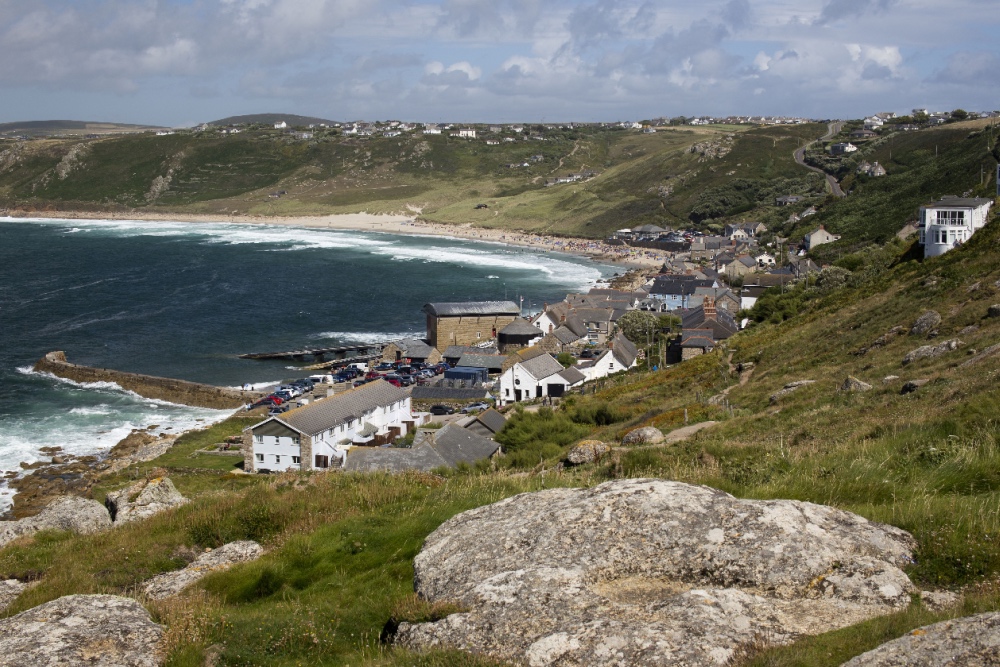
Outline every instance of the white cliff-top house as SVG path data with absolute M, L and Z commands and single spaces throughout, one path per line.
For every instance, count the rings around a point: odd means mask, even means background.
M 920 236 L 919 241 L 924 247 L 924 258 L 939 256 L 970 239 L 975 232 L 986 224 L 993 200 L 985 198 L 972 198 L 944 197 L 940 201 L 920 207 Z
M 355 446 L 371 446 L 384 444 L 416 427 L 416 419 L 411 412 L 411 399 L 406 391 L 383 380 L 378 380 L 269 418 L 244 430 L 245 470 L 254 472 L 323 469 L 340 463 L 348 450 Z

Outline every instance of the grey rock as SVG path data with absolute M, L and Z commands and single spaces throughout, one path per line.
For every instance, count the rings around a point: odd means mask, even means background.
M 0 580 L 0 612 L 6 609 L 27 587 L 28 585 L 14 579 L 8 580 Z
M 884 384 L 888 384 L 894 381 L 899 379 L 899 375 L 888 375 L 883 378 L 882 381 Z
M 453 647 L 527 665 L 722 665 L 755 642 L 787 643 L 800 636 L 828 631 L 906 606 L 914 587 L 900 568 L 910 561 L 915 542 L 907 532 L 839 510 L 806 502 L 741 500 L 714 489 L 661 480 L 635 479 L 609 482 L 590 489 L 554 489 L 520 495 L 452 517 L 429 536 L 415 562 L 415 591 L 430 602 L 453 601 L 468 610 L 431 623 L 400 624 L 395 641 L 410 648 Z
M 155 667 L 159 663 L 156 652 L 163 633 L 162 627 L 152 621 L 148 612 L 134 599 L 108 595 L 70 595 L 38 606 L 9 618 L 0 620 L 0 658 L 6 665 L 29 665 L 33 667 L 80 665 L 99 667 Z
M 169 478 L 156 478 L 149 480 L 142 480 L 128 487 L 108 494 L 106 498 L 106 504 L 117 525 L 145 519 L 166 510 L 188 503 L 190 501 L 178 492 Z
M 607 444 L 600 441 L 592 440 L 586 440 L 579 443 L 572 448 L 567 455 L 566 460 L 570 465 L 580 465 L 599 461 L 610 449 Z
M 916 629 L 904 636 L 886 643 L 845 663 L 842 667 L 929 667 L 933 666 L 978 667 L 994 666 L 1000 664 L 1000 612 L 991 612 L 973 616 L 945 621 Z
M 1000 304 L 992 304 L 988 309 L 987 313 L 987 317 L 994 318 L 1000 317 Z
M 871 390 L 873 388 L 871 384 L 866 383 L 852 376 L 848 376 L 840 388 L 841 391 L 857 392 L 862 392 Z
M 933 611 L 940 611 L 957 606 L 961 601 L 961 596 L 953 592 L 947 591 L 921 591 L 920 593 L 922 604 Z
M 912 393 L 931 381 L 928 379 L 917 379 L 906 382 L 901 389 L 900 393 L 904 395 Z
M 961 364 L 962 367 L 968 366 L 976 363 L 995 354 L 1000 351 L 1000 344 L 994 344 L 979 352 L 973 356 L 973 357 Z
M 66 530 L 82 534 L 88 534 L 107 529 L 111 526 L 111 520 L 107 510 L 99 502 L 74 496 L 64 496 L 54 500 L 37 515 L 14 521 L 0 522 L 0 547 L 19 537 L 32 534 L 41 530 L 49 529 Z
M 981 287 L 981 281 L 978 281 L 972 284 L 966 289 L 967 293 L 972 293 L 978 291 Z
M 785 384 L 782 389 L 771 395 L 770 400 L 770 404 L 775 404 L 783 397 L 793 392 L 803 386 L 815 383 L 815 380 L 802 380 Z
M 935 311 L 930 310 L 923 313 L 914 323 L 910 330 L 910 335 L 921 336 L 927 335 L 937 328 L 942 320 L 941 315 Z
M 256 541 L 236 541 L 205 553 L 182 570 L 160 574 L 147 581 L 144 585 L 145 592 L 153 599 L 162 599 L 175 595 L 191 584 L 212 573 L 226 570 L 236 564 L 255 560 L 263 554 L 263 549 Z
M 652 427 L 643 427 L 631 431 L 622 438 L 622 445 L 661 444 L 664 439 L 664 435 L 658 428 Z
M 967 336 L 979 330 L 979 325 L 969 325 L 963 328 L 959 331 L 959 335 Z
M 961 340 L 955 339 L 951 339 L 935 345 L 925 345 L 917 348 L 906 354 L 902 361 L 903 366 L 920 359 L 931 358 L 935 358 L 955 349 L 964 344 Z

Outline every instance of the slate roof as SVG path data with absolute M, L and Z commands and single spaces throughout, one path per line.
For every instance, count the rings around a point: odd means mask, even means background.
M 574 367 L 570 366 L 557 374 L 567 381 L 570 385 L 574 385 L 585 380 L 586 376 Z
M 687 329 L 683 331 L 681 345 L 682 347 L 697 348 L 706 348 L 710 347 L 714 348 L 716 344 L 713 337 L 713 333 L 711 329 Z
M 383 380 L 377 380 L 327 398 L 321 399 L 260 423 L 251 428 L 256 428 L 272 420 L 286 425 L 301 433 L 311 436 L 353 419 L 360 419 L 366 412 L 404 400 L 408 396 L 408 392 Z
M 446 359 L 459 359 L 465 354 L 493 355 L 497 353 L 497 348 L 493 347 L 482 348 L 474 346 L 453 345 L 446 348 L 441 356 Z
M 506 425 L 506 418 L 495 409 L 490 408 L 477 415 L 474 420 L 481 423 L 494 434 L 500 431 Z
M 667 279 L 657 278 L 650 290 L 651 295 L 657 294 L 678 296 L 687 295 L 692 295 L 697 287 L 711 287 L 715 281 L 704 279 L 697 279 L 692 277 L 676 276 L 672 276 Z
M 412 388 L 411 398 L 414 400 L 443 401 L 462 401 L 488 398 L 491 394 L 484 388 L 453 388 L 447 387 L 425 386 L 419 385 Z
M 577 315 L 583 322 L 611 322 L 612 320 L 614 311 L 609 308 L 579 308 L 575 310 Z
M 494 355 L 472 354 L 467 353 L 462 355 L 455 367 L 468 367 L 485 368 L 492 372 L 493 371 L 499 372 L 502 368 L 503 364 L 507 357 L 504 355 Z
M 402 339 L 390 342 L 390 344 L 395 344 L 407 357 L 425 359 L 430 356 L 434 349 L 432 346 L 422 340 L 416 339 Z
M 471 301 L 469 302 L 442 302 L 425 304 L 422 310 L 427 314 L 438 317 L 444 317 L 473 315 L 477 316 L 496 315 L 511 315 L 520 316 L 521 310 L 517 304 L 511 301 Z
M 348 453 L 344 470 L 362 472 L 381 470 L 393 472 L 412 470 L 429 471 L 442 466 L 454 467 L 463 462 L 471 464 L 491 456 L 501 448 L 495 441 L 483 437 L 454 424 L 450 424 L 436 431 L 422 431 L 419 443 L 410 448 L 354 447 Z
M 544 354 L 525 361 L 520 362 L 523 369 L 537 380 L 545 378 L 562 371 L 563 367 L 556 359 L 549 354 Z
M 682 316 L 682 331 L 693 329 L 711 329 L 714 340 L 722 340 L 730 337 L 739 330 L 735 320 L 725 309 L 716 309 L 715 317 L 705 317 L 704 306 L 700 306 L 689 311 Z
M 579 340 L 583 337 L 575 333 L 566 326 L 561 326 L 552 332 L 552 335 L 563 344 L 570 344 Z
M 620 363 L 627 368 L 633 364 L 638 355 L 638 351 L 635 345 L 619 332 L 614 338 L 612 351 L 615 358 Z
M 532 325 L 522 318 L 518 317 L 512 322 L 501 329 L 498 333 L 506 335 L 535 335 L 539 336 L 543 333 L 538 328 Z
M 491 456 L 500 449 L 500 445 L 494 441 L 454 424 L 449 424 L 441 429 L 429 432 L 429 444 L 448 465 L 453 467 L 463 462 L 471 464 Z

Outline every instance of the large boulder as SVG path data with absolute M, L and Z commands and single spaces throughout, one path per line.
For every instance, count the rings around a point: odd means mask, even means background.
M 188 503 L 190 501 L 179 493 L 169 478 L 161 477 L 148 480 L 142 480 L 128 487 L 108 494 L 106 498 L 106 504 L 116 524 L 122 524 L 145 519 L 168 509 Z
M 14 579 L 8 580 L 0 580 L 0 613 L 4 610 L 27 588 L 26 584 Z
M 630 445 L 659 444 L 664 441 L 664 436 L 661 430 L 655 427 L 649 426 L 632 430 L 623 437 L 622 444 L 627 446 Z
M 871 384 L 864 382 L 853 376 L 848 376 L 842 384 L 840 388 L 841 391 L 856 392 L 863 392 L 871 390 L 873 388 Z
M 841 667 L 925 667 L 942 665 L 953 666 L 983 666 L 1000 664 L 1000 612 L 991 612 L 968 617 L 945 621 L 920 628 L 854 658 Z
M 598 462 L 610 451 L 608 445 L 600 441 L 594 440 L 584 440 L 573 447 L 568 453 L 566 457 L 567 464 L 578 465 Z
M 39 514 L 14 521 L 0 522 L 0 547 L 19 537 L 47 529 L 67 530 L 83 534 L 95 533 L 111 527 L 111 517 L 103 505 L 96 501 L 75 496 L 65 496 L 56 499 L 48 504 Z
M 159 664 L 155 653 L 163 634 L 163 628 L 152 621 L 148 612 L 135 599 L 106 595 L 71 595 L 54 600 L 0 621 L 0 659 L 6 665 L 28 665 L 35 667 L 82 665 L 97 667 L 154 667 Z
M 928 358 L 935 358 L 956 349 L 965 343 L 957 339 L 951 339 L 935 345 L 925 345 L 917 348 L 906 354 L 902 361 L 903 366 L 918 360 Z
M 416 593 L 431 602 L 450 601 L 468 610 L 431 623 L 400 624 L 395 640 L 407 647 L 449 646 L 531 665 L 719 665 L 759 642 L 787 643 L 800 636 L 829 631 L 907 606 L 914 587 L 900 568 L 910 562 L 915 542 L 908 533 L 837 509 L 803 502 L 740 500 L 718 490 L 669 481 L 636 479 L 609 482 L 590 489 L 553 489 L 517 496 L 455 516 L 431 534 L 415 561 Z
M 935 311 L 930 310 L 923 313 L 915 322 L 910 330 L 910 335 L 921 336 L 926 336 L 935 331 L 942 321 L 941 315 Z
M 147 581 L 144 586 L 145 591 L 152 599 L 162 599 L 175 595 L 191 584 L 214 572 L 227 570 L 235 564 L 255 560 L 264 552 L 262 548 L 256 541 L 236 541 L 204 553 L 182 570 L 160 574 Z

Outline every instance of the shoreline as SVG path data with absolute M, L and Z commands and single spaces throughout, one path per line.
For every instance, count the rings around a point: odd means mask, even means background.
M 356 213 L 319 216 L 277 216 L 182 213 L 175 214 L 134 211 L 125 214 L 117 213 L 81 211 L 35 211 L 5 210 L 0 215 L 18 219 L 107 220 L 114 221 L 248 224 L 393 234 L 398 235 L 448 237 L 517 246 L 578 256 L 631 269 L 651 270 L 659 268 L 667 258 L 667 252 L 609 245 L 600 240 L 574 237 L 557 237 L 522 231 L 476 227 L 469 223 L 461 225 L 450 225 L 420 220 L 418 209 L 408 215 Z

